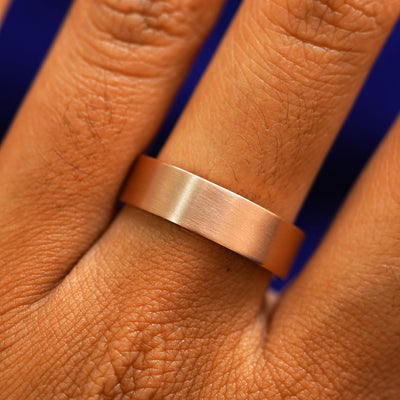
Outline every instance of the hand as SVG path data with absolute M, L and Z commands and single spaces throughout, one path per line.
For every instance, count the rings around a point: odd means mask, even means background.
M 295 283 L 287 290 L 272 314 L 264 299 L 270 273 L 226 249 L 159 218 L 129 206 L 116 214 L 115 203 L 131 164 L 153 138 L 201 42 L 216 19 L 222 0 L 141 1 L 137 0 L 76 0 L 61 32 L 2 145 L 0 159 L 0 399 L 14 400 L 43 399 L 271 399 L 400 399 L 400 122 L 396 124 L 365 170 L 324 241 Z M 294 220 L 316 174 L 400 11 L 400 0 L 277 0 L 261 1 L 245 0 L 206 74 L 158 158 L 185 169 L 244 196 L 289 220 Z

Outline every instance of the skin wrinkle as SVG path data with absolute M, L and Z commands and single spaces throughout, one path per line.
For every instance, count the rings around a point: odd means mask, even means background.
M 271 353 L 268 357 L 270 361 L 269 365 L 275 369 L 270 374 L 276 378 L 272 380 L 278 383 L 277 387 L 279 393 L 285 393 L 296 398 L 303 399 L 320 399 L 319 394 L 328 392 L 332 394 L 335 393 L 335 388 L 334 381 L 329 379 L 323 371 L 323 361 L 319 358 L 311 358 L 310 351 L 304 351 L 298 346 L 296 341 L 287 346 L 289 350 L 285 351 L 286 343 L 282 345 L 279 352 L 270 348 Z M 298 351 L 301 351 L 301 359 L 298 355 Z
M 313 143 L 314 137 L 316 116 L 317 102 L 310 109 L 313 118 L 302 117 L 303 114 L 307 115 L 309 114 L 306 100 L 302 95 L 298 96 L 298 103 L 295 107 L 289 100 L 289 95 L 287 92 L 287 106 L 286 119 L 285 123 L 286 127 L 290 127 L 292 118 L 298 124 L 297 130 L 298 134 L 295 136 L 296 146 L 294 146 L 294 152 L 291 154 L 290 161 L 296 164 L 301 164 L 300 149 L 304 150 L 305 144 L 300 145 L 300 139 L 309 136 Z M 275 162 L 271 164 L 277 166 L 285 164 L 282 159 L 283 155 L 289 153 L 278 148 L 277 150 L 275 147 Z M 267 183 L 267 178 L 273 180 L 277 178 L 278 174 L 277 169 L 268 170 L 268 174 L 264 173 L 265 178 L 262 182 Z M 257 104 L 257 108 L 262 112 L 268 134 L 270 129 L 266 120 L 265 114 L 262 111 L 261 107 L 257 101 L 257 97 L 253 91 L 253 97 L 248 97 Z M 281 129 L 275 129 L 272 131 L 275 138 L 275 142 L 278 147 L 282 140 L 277 138 L 280 136 Z M 305 121 L 309 126 L 302 128 L 302 121 Z M 294 117 L 292 117 L 292 109 L 299 114 Z M 261 154 L 263 154 L 259 133 L 258 138 L 261 150 Z M 248 87 L 251 87 L 250 81 L 246 79 Z M 250 73 L 254 74 L 254 70 L 247 69 Z M 243 73 L 242 76 L 246 77 L 247 73 Z M 277 161 L 280 156 L 280 162 Z M 312 142 L 307 145 L 311 146 Z M 259 164 L 264 165 L 261 161 Z M 297 168 L 293 168 L 293 170 L 297 170 Z M 285 127 L 281 130 L 284 131 Z
M 334 348 L 337 342 L 337 337 L 345 337 L 346 332 L 347 334 L 348 327 L 344 328 L 343 335 L 330 335 L 332 344 L 332 348 Z M 355 350 L 351 344 L 343 354 L 350 354 Z M 356 306 L 349 305 L 348 310 L 355 310 L 360 309 Z M 303 321 L 306 327 L 308 326 L 306 321 L 299 315 L 299 323 Z M 335 359 L 338 353 L 333 351 L 332 359 Z M 358 334 L 356 335 L 359 336 L 359 330 L 355 328 L 354 334 Z M 362 295 L 356 295 L 357 298 L 365 298 L 365 296 L 361 294 Z M 325 343 L 325 348 L 330 349 L 329 343 Z M 311 354 L 313 350 L 309 350 L 304 352 L 307 354 Z M 344 371 L 348 370 L 347 366 L 342 368 L 343 372 Z M 338 315 L 343 315 L 343 311 L 338 311 Z M 350 320 L 345 315 L 342 320 Z M 316 349 L 320 348 L 319 344 L 316 342 Z M 350 315 L 350 319 L 354 319 L 354 315 Z M 321 326 L 325 327 L 327 324 L 322 324 Z M 379 344 L 379 338 L 375 343 Z M 376 356 L 380 351 L 377 349 Z M 337 321 L 334 317 L 332 321 Z M 299 342 L 304 344 L 304 340 Z M 357 355 L 355 359 L 360 359 Z M 304 359 L 304 357 L 299 357 L 299 359 Z M 363 325 L 360 321 L 361 327 Z M 319 335 L 315 337 L 320 337 Z M 315 328 L 314 331 L 315 333 Z
M 307 320 L 304 315 L 299 315 L 297 320 L 298 328 L 304 326 L 306 329 L 305 334 L 309 331 L 315 333 L 308 342 L 304 339 L 304 334 L 296 341 L 304 346 L 304 350 L 300 350 L 302 354 L 316 354 L 317 359 L 324 360 L 328 355 L 327 365 L 336 365 L 336 373 L 333 367 L 330 374 L 339 374 L 341 385 L 343 385 L 341 392 L 349 389 L 354 386 L 352 382 L 356 381 L 362 373 L 363 364 L 361 360 L 365 359 L 365 353 L 360 344 L 355 346 L 353 342 L 345 343 L 344 338 L 353 336 L 350 333 L 357 336 L 360 343 L 365 338 L 369 337 L 371 332 L 365 332 L 359 328 L 365 325 L 362 320 L 367 314 L 361 312 L 360 319 L 356 311 L 360 309 L 359 304 L 353 304 L 349 302 L 348 291 L 343 289 L 343 301 L 336 299 L 337 307 L 333 316 L 331 311 L 324 312 L 326 313 L 325 321 L 312 317 L 320 312 L 316 301 L 315 306 L 316 310 L 309 310 Z M 370 354 L 375 354 L 378 358 L 382 359 L 379 349 L 383 337 L 378 337 L 375 342 L 369 341 Z M 354 301 L 358 302 L 363 298 L 369 298 L 361 293 L 354 293 Z M 340 365 L 338 357 L 341 354 L 347 357 L 342 359 L 346 364 Z M 342 375 L 349 377 L 349 386 L 343 380 Z M 377 347 L 372 351 L 371 343 L 375 343 Z M 302 355 L 297 357 L 300 361 L 305 359 Z M 354 322 L 350 325 L 344 322 L 350 320 Z M 317 330 L 314 323 L 319 321 Z M 312 318 L 312 322 L 308 323 L 308 318 Z M 338 345 L 341 346 L 342 351 L 337 349 Z M 353 355 L 349 362 L 348 355 Z M 369 324 L 372 330 L 374 323 Z M 379 309 L 375 312 L 379 317 Z M 309 348 L 311 343 L 314 348 Z M 371 317 L 374 321 L 373 312 Z M 325 295 L 329 296 L 329 292 Z
M 131 380 L 131 382 L 122 386 L 125 377 L 129 370 L 128 361 L 121 362 L 121 360 L 129 360 L 129 365 L 134 365 L 135 361 L 135 358 L 139 356 L 139 353 L 135 356 L 128 347 L 127 351 L 119 350 L 114 342 L 114 348 L 110 348 L 107 344 L 107 349 L 103 357 L 99 358 L 99 366 L 93 369 L 91 374 L 86 384 L 86 388 L 84 391 L 84 398 L 97 394 L 101 398 L 112 398 L 110 390 L 114 392 L 114 396 L 118 394 L 123 397 L 130 393 L 135 394 L 135 380 Z M 113 359 L 114 357 L 110 354 L 114 351 L 119 354 L 117 365 Z M 136 337 L 131 338 L 133 344 L 136 340 L 140 343 L 140 332 L 137 332 Z M 122 368 L 122 374 L 120 366 L 126 364 L 126 368 Z M 126 353 L 125 357 L 120 357 L 121 355 Z M 111 371 L 110 374 L 107 372 Z
M 70 354 L 69 358 L 72 359 L 76 354 L 80 354 L 81 357 L 85 357 L 81 349 L 75 352 L 74 348 L 77 345 L 81 346 L 83 344 L 79 338 L 73 338 L 76 339 L 75 343 L 70 341 L 69 344 L 70 345 L 69 350 L 69 354 Z M 48 327 L 53 331 L 53 334 L 44 342 L 48 343 L 51 338 L 56 338 L 58 337 L 57 333 L 59 333 L 60 329 L 53 329 L 54 322 L 55 323 L 65 324 L 65 317 L 63 320 L 55 318 L 46 325 Z M 54 366 L 58 364 L 59 365 L 69 365 L 65 362 L 65 357 L 60 357 L 56 354 L 52 353 L 51 356 L 51 360 L 56 360 L 53 364 Z M 43 373 L 43 383 L 47 382 L 47 378 L 45 378 Z M 46 328 L 38 330 L 38 332 L 45 332 Z M 42 307 L 38 307 L 39 312 Z M 35 321 L 40 321 L 41 319 L 39 318 Z M 45 363 L 40 365 L 43 366 L 47 364 Z M 57 381 L 53 382 L 56 386 Z M 40 371 L 40 368 L 37 368 L 37 371 Z M 76 373 L 80 370 L 81 369 L 77 369 Z M 46 315 L 45 311 L 42 315 Z M 62 347 L 59 351 L 63 351 Z M 41 320 L 46 321 L 45 318 Z M 48 313 L 47 315 L 53 315 Z M 54 369 L 50 368 L 50 371 Z M 34 390 L 32 393 L 34 394 Z
M 315 350 L 317 347 L 315 338 L 310 331 L 310 336 L 303 338 L 304 350 L 300 348 L 299 349 L 304 355 L 303 369 L 307 369 L 311 372 L 307 376 L 308 379 L 313 380 L 315 376 L 319 377 L 321 388 L 328 386 L 333 393 L 335 391 L 340 393 L 339 383 L 336 375 L 332 376 L 328 373 L 330 368 L 328 363 L 326 363 L 324 357 L 322 360 Z M 336 365 L 344 372 L 349 371 L 349 365 L 336 357 Z M 329 353 L 329 347 L 328 343 L 334 344 L 328 335 L 320 334 L 321 335 L 318 339 L 324 339 L 327 341 L 326 345 Z M 310 365 L 312 365 L 313 369 L 311 369 Z
M 70 119 L 67 116 L 71 106 L 72 100 L 71 100 L 65 107 L 63 112 L 61 114 L 57 109 L 56 112 L 61 119 L 66 129 L 66 133 L 67 137 L 71 140 L 71 142 L 75 149 L 75 151 L 79 152 L 82 156 L 88 160 L 89 160 L 88 154 L 87 156 L 79 145 L 79 140 L 75 140 L 79 137 L 74 129 Z M 48 164 L 46 161 L 44 164 L 46 168 L 48 168 Z M 41 156 L 44 161 L 44 157 L 42 154 Z M 37 152 L 40 154 L 42 153 Z
M 124 367 L 122 370 L 122 376 L 119 370 L 120 369 L 113 366 L 117 372 L 118 382 L 117 386 L 118 388 L 122 388 L 122 393 L 127 393 L 129 390 L 123 388 L 125 385 L 126 388 L 126 383 L 124 383 L 124 378 L 126 371 Z M 137 374 L 138 373 L 133 371 L 137 370 L 135 371 L 141 371 L 142 376 L 142 380 L 143 378 L 147 379 L 145 374 L 144 376 L 143 374 L 145 370 L 149 368 L 140 368 L 135 367 L 135 362 L 132 362 L 132 357 L 128 355 L 128 361 L 129 359 L 128 365 L 132 365 L 132 374 L 133 372 L 136 376 Z M 149 354 L 151 355 L 155 347 L 150 345 L 148 348 L 143 348 L 143 352 L 139 350 L 140 354 L 144 353 L 145 355 L 147 351 L 151 352 Z M 164 375 L 165 371 L 165 361 L 167 360 L 163 360 L 161 364 L 162 365 L 162 369 L 157 376 L 161 377 L 160 378 Z M 147 388 L 150 387 L 146 384 L 139 385 L 143 388 Z M 160 343 L 162 345 L 168 342 L 166 341 L 161 340 Z M 115 385 L 111 385 L 113 392 L 115 389 Z M 159 386 L 157 392 L 162 389 Z M 154 376 L 153 372 L 149 378 L 152 376 L 154 377 Z M 148 389 L 144 389 L 147 394 Z M 143 343 L 143 339 L 142 341 L 139 341 L 139 343 Z M 142 393 L 143 389 L 139 391 Z M 132 341 L 134 343 L 138 341 Z M 149 370 L 152 370 L 151 366 Z M 111 396 L 111 392 L 109 395 Z
M 255 69 L 251 69 L 246 65 L 248 64 L 245 64 L 241 66 L 242 69 L 246 68 L 252 75 L 252 76 L 256 77 L 261 80 L 263 85 L 267 85 L 269 87 L 276 93 L 280 102 L 282 103 L 282 98 L 278 91 L 269 84 L 264 79 L 260 78 Z M 287 106 L 286 121 L 286 125 L 289 125 L 289 111 L 292 105 L 294 104 L 289 103 L 289 94 L 286 90 L 287 101 L 286 102 Z M 314 121 L 315 121 L 316 109 L 319 103 L 319 101 L 309 109 L 311 109 L 313 114 L 313 118 L 311 120 L 311 125 L 313 125 Z M 300 95 L 302 98 L 304 104 L 306 104 L 305 98 L 304 97 Z M 247 80 L 249 87 L 251 87 L 249 80 L 248 82 Z M 292 79 L 295 77 L 290 77 L 288 78 Z M 242 75 L 246 76 L 246 73 Z M 280 91 L 282 92 L 282 88 Z
M 80 37 L 79 46 L 76 50 L 80 58 L 90 66 L 97 66 L 101 71 L 105 69 L 112 73 L 128 78 L 131 76 L 143 79 L 155 79 L 159 76 L 163 76 L 164 74 L 161 68 L 167 68 L 171 60 L 168 52 L 174 52 L 173 45 L 168 46 L 139 46 L 132 48 L 130 44 L 124 41 L 119 42 L 114 38 L 109 38 L 105 32 L 99 31 L 96 27 L 92 27 L 93 35 L 89 37 Z M 97 57 L 96 53 L 107 57 Z M 80 36 L 80 30 L 74 33 Z M 115 59 L 118 62 L 111 62 Z M 167 62 L 161 63 L 164 59 Z M 156 58 L 154 54 L 158 55 Z
M 61 159 L 65 164 L 79 172 L 79 174 L 83 174 L 91 177 L 91 172 L 87 172 L 81 169 L 74 160 L 76 158 L 76 152 L 77 146 L 75 145 L 76 141 L 72 140 L 71 142 L 74 144 L 74 148 L 71 152 L 73 159 L 71 162 L 60 152 L 54 148 L 53 150 L 57 157 Z M 78 135 L 72 129 L 72 124 L 69 119 L 67 123 L 66 120 L 67 120 L 66 113 L 70 104 L 69 102 L 67 108 L 64 112 L 63 119 L 65 123 L 66 129 L 69 134 L 67 137 L 73 137 L 82 138 Z M 59 181 L 64 182 L 63 175 L 61 172 L 57 172 L 52 166 L 53 162 L 48 161 L 43 164 L 47 169 L 53 170 L 53 175 L 57 182 Z M 86 109 L 92 109 L 93 104 L 89 104 L 85 101 L 81 91 L 78 89 L 79 97 L 84 105 L 85 104 Z M 91 129 L 91 119 L 88 115 L 84 120 L 85 120 L 89 127 L 89 131 L 93 133 L 93 129 Z M 96 138 L 96 141 L 100 142 L 104 150 L 104 147 L 98 134 L 94 135 L 91 136 Z M 82 181 L 79 175 L 75 174 L 71 176 L 77 181 Z M 81 154 L 87 159 L 89 158 L 79 147 L 79 154 Z M 105 80 L 105 85 L 104 94 L 107 90 L 107 84 Z M 106 94 L 103 102 L 107 104 Z M 86 148 L 91 148 L 94 146 L 83 146 Z M 38 171 L 41 177 L 43 175 Z M 102 180 L 104 180 L 104 176 L 102 176 Z M 65 150 L 65 146 L 60 146 L 63 147 Z M 50 183 L 49 179 L 47 182 Z M 69 186 L 62 184 L 67 187 Z M 107 109 L 108 107 L 104 108 Z
M 331 90 L 334 95 L 336 93 L 338 86 L 336 71 L 345 70 L 344 77 L 345 79 L 354 72 L 343 68 L 337 60 L 335 64 L 332 64 L 332 60 L 328 60 L 321 65 L 321 58 L 319 58 L 318 67 L 319 70 L 317 74 L 313 71 L 309 71 L 307 65 L 302 65 L 295 59 L 290 59 L 290 52 L 270 47 L 268 50 L 268 54 L 270 59 L 265 56 L 263 59 L 264 63 L 258 65 L 261 71 L 267 68 L 269 73 L 280 82 L 288 82 L 293 81 L 301 83 L 303 88 L 317 91 L 326 96 L 330 94 L 327 89 Z M 336 79 L 325 79 L 327 70 L 327 67 L 335 69 L 333 77 Z M 307 57 L 301 62 L 306 63 L 311 57 Z M 290 87 L 286 87 L 286 92 L 291 92 Z M 274 62 L 275 58 L 281 62 Z M 348 64 L 346 60 L 346 65 Z
M 43 360 L 48 369 L 40 369 L 39 364 L 36 369 L 36 373 L 35 386 L 30 389 L 28 393 L 26 393 L 28 399 L 30 395 L 35 393 L 42 385 L 46 385 L 48 381 L 48 371 L 59 370 L 64 371 L 64 365 L 70 365 L 71 362 L 74 363 L 74 357 L 77 355 L 74 351 L 74 347 L 65 348 L 61 347 L 58 351 L 48 356 L 48 358 L 44 355 L 47 352 L 43 351 L 42 361 Z M 50 331 L 50 335 L 46 336 L 47 342 L 51 342 L 51 340 L 58 337 L 58 333 L 53 324 L 48 324 L 47 329 L 51 330 Z M 56 381 L 51 385 L 54 390 L 60 383 Z M 55 318 L 52 322 L 55 324 L 58 322 Z
M 120 18 L 121 14 L 123 20 L 131 19 L 136 21 L 141 25 L 134 29 L 128 31 L 119 29 L 117 35 L 113 29 L 107 31 L 115 40 L 131 44 L 139 44 L 140 47 L 145 46 L 157 46 L 157 42 L 160 38 L 174 41 L 176 38 L 180 39 L 187 32 L 178 28 L 182 27 L 182 22 L 185 18 L 180 10 L 175 8 L 168 2 L 163 1 L 145 2 L 140 2 L 147 5 L 139 10 L 135 9 L 134 3 L 130 2 L 130 9 L 125 9 L 117 6 L 121 4 L 114 1 L 102 1 L 100 7 L 105 9 L 104 14 L 113 14 L 114 19 Z M 102 30 L 98 18 L 93 18 L 93 23 L 97 29 Z M 133 39 L 133 34 L 139 34 L 140 31 L 140 40 Z M 104 19 L 108 21 L 112 19 L 107 15 Z M 157 11 L 153 10 L 160 6 Z M 150 40 L 144 39 L 148 36 Z
M 279 131 L 275 130 L 271 132 L 266 116 L 257 98 L 258 97 L 252 88 L 252 86 L 247 76 L 245 68 L 247 67 L 238 63 L 237 66 L 240 72 L 241 71 L 240 75 L 245 81 L 246 85 L 243 89 L 239 84 L 234 88 L 241 93 L 243 97 L 247 99 L 261 115 L 264 126 L 264 135 L 261 136 L 254 122 L 250 121 L 252 127 L 256 137 L 256 144 L 252 144 L 249 142 L 250 138 L 247 138 L 239 132 L 235 132 L 237 136 L 245 142 L 249 147 L 254 149 L 259 155 L 259 161 L 255 169 L 261 178 L 263 183 L 267 184 L 268 180 L 273 179 L 277 175 L 277 170 L 273 168 L 267 171 L 263 168 L 263 159 L 265 158 L 266 152 L 261 141 L 261 137 L 263 137 L 273 134 L 274 136 L 279 135 Z M 245 118 L 247 116 L 244 110 L 238 107 L 237 111 L 244 114 Z M 279 149 L 274 153 L 275 157 L 279 157 L 280 152 Z M 276 138 L 275 144 L 279 145 L 280 141 Z M 254 96 L 249 95 L 248 93 L 249 88 L 253 95 Z M 248 193 L 241 193 L 245 196 Z M 273 165 L 278 166 L 278 162 Z M 230 165 L 230 166 L 233 170 L 234 166 Z
M 88 129 L 92 136 L 92 138 L 100 144 L 102 144 L 101 137 L 97 130 L 95 126 L 96 119 L 90 117 L 91 110 L 93 110 L 93 105 L 91 102 L 90 104 L 84 99 L 83 99 L 81 91 L 77 91 L 85 110 L 84 112 L 77 112 L 78 119 L 85 121 Z M 101 101 L 105 103 L 103 108 L 105 112 L 109 108 L 108 106 L 106 97 Z M 103 130 L 109 124 L 104 124 L 104 121 L 101 121 Z M 104 82 L 105 91 L 108 83 Z M 104 145 L 103 148 L 104 150 Z
M 132 343 L 135 343 L 135 341 L 132 341 Z
M 101 137 L 94 127 L 97 119 L 90 116 L 89 112 L 93 113 L 93 103 L 89 103 L 85 98 L 81 88 L 78 85 L 75 90 L 80 101 L 70 100 L 63 112 L 58 111 L 57 114 L 61 116 L 61 120 L 67 134 L 63 138 L 62 142 L 53 141 L 53 153 L 57 155 L 64 163 L 78 171 L 80 173 L 94 178 L 95 170 L 90 169 L 90 161 L 95 154 L 101 154 L 104 158 L 108 153 Z M 57 181 L 64 181 L 63 165 L 56 170 L 51 166 L 53 162 L 49 160 L 43 164 L 49 166 L 55 172 L 54 177 Z M 84 122 L 90 135 L 82 136 L 86 130 L 80 130 L 76 125 Z M 104 109 L 105 99 L 97 98 L 102 104 L 98 109 L 100 111 Z M 82 106 L 87 110 L 75 113 Z M 74 177 L 78 183 L 81 179 L 79 175 Z M 79 164 L 86 165 L 86 170 L 82 169 Z M 42 154 L 42 159 L 44 159 L 44 152 L 37 150 Z M 82 156 L 81 160 L 76 156 Z M 89 153 L 86 149 L 91 149 Z M 82 179 L 86 181 L 87 177 Z M 104 130 L 105 126 L 100 129 Z M 96 109 L 95 113 L 99 112 Z
M 169 302 L 168 301 L 168 303 L 169 303 Z
M 86 122 L 87 127 L 93 138 L 101 147 L 96 146 L 97 151 L 91 151 L 90 157 L 99 156 L 102 158 L 110 153 L 110 149 L 106 146 L 109 133 L 105 137 L 104 132 L 111 130 L 113 134 L 112 137 L 117 137 L 123 130 L 127 122 L 127 116 L 131 111 L 127 102 L 117 116 L 109 97 L 109 83 L 108 76 L 112 74 L 104 69 L 102 71 L 102 79 L 98 79 L 94 81 L 90 82 L 90 88 L 88 83 L 83 79 L 76 88 L 76 92 L 80 101 L 75 108 L 76 110 L 72 119 L 67 122 L 72 126 L 72 120 L 78 119 Z M 113 90 L 116 91 L 122 83 L 120 79 L 116 79 Z M 84 107 L 84 111 L 80 110 L 82 104 Z M 74 137 L 79 138 L 80 136 L 76 134 Z M 90 148 L 90 146 L 84 146 L 84 148 Z M 102 135 L 98 132 L 103 132 Z
M 279 51 L 279 57 L 284 57 L 287 61 L 294 62 L 287 58 L 292 53 L 283 51 L 278 48 L 274 48 L 274 46 L 266 46 L 266 51 L 268 55 L 271 51 L 275 52 Z M 262 31 L 268 31 L 272 29 L 272 32 L 280 34 L 279 29 L 285 25 L 281 23 L 277 24 L 269 24 L 262 27 Z M 351 54 L 355 55 L 358 51 L 356 51 L 353 46 L 351 49 L 344 51 L 340 50 L 338 53 L 342 55 L 339 57 L 347 57 Z M 291 43 L 293 38 L 291 32 L 288 32 L 288 34 L 284 34 L 284 37 Z M 312 57 L 315 58 L 319 52 L 320 47 L 316 45 L 316 49 L 310 53 L 314 56 Z M 307 75 L 307 79 L 315 79 L 315 77 L 319 77 L 319 74 L 316 74 L 312 76 Z M 348 38 L 344 38 L 344 43 L 353 43 L 353 41 L 349 41 Z M 304 40 L 309 40 L 304 38 L 300 42 L 304 50 Z M 355 32 L 354 25 L 351 32 L 352 36 L 355 36 L 354 30 Z M 299 57 L 294 58 L 296 64 L 298 63 Z M 308 56 L 303 59 L 306 61 L 310 59 Z M 298 47 L 296 43 L 294 43 L 295 48 Z M 361 52 L 359 53 L 364 55 L 365 51 Z M 319 55 L 318 57 L 318 61 L 321 62 Z M 285 70 L 289 71 L 290 67 Z M 357 32 L 358 36 L 361 33 Z M 314 37 L 313 34 L 309 36 Z M 307 68 L 303 71 L 306 72 Z M 253 35 L 254 33 L 249 32 Z M 326 51 L 323 52 L 326 53 Z
M 286 7 L 282 5 L 280 1 L 274 0 L 271 4 L 281 8 L 283 14 L 286 13 L 288 24 L 275 24 L 276 28 L 281 29 L 288 29 L 289 37 L 294 38 L 298 38 L 302 41 L 308 43 L 312 38 L 323 39 L 320 34 L 328 28 L 332 28 L 338 32 L 361 33 L 375 33 L 382 23 L 386 23 L 386 21 L 380 19 L 381 11 L 383 6 L 379 6 L 380 10 L 368 11 L 368 2 L 365 2 L 365 6 L 361 6 L 357 7 L 362 1 L 357 2 L 345 0 L 303 0 L 299 2 L 291 0 L 286 0 Z M 303 25 L 306 29 L 304 37 L 300 32 L 300 27 Z M 270 16 L 281 15 L 278 13 L 269 13 Z M 309 28 L 312 28 L 311 33 L 308 33 Z M 291 21 L 295 27 L 292 29 Z M 363 30 L 370 26 L 371 28 L 367 30 Z M 321 46 L 316 43 L 316 48 Z M 356 23 L 357 29 L 353 28 Z M 319 22 L 316 25 L 315 21 Z M 347 27 L 349 23 L 350 28 Z
M 99 52 L 106 50 L 113 59 L 116 52 L 115 43 L 119 43 L 117 53 L 120 55 L 125 53 L 124 60 L 143 78 L 154 78 L 160 75 L 160 69 L 168 68 L 172 61 L 170 56 L 172 46 L 177 50 L 183 46 L 187 47 L 187 42 L 197 43 L 201 39 L 199 33 L 205 28 L 197 21 L 207 19 L 212 9 L 207 11 L 203 8 L 201 0 L 177 1 L 173 4 L 162 1 L 135 1 L 125 2 L 128 8 L 120 7 L 114 0 L 110 1 L 103 0 L 92 6 L 93 10 L 89 13 L 91 26 L 95 33 L 90 45 L 96 46 Z M 131 67 L 120 69 L 121 59 L 119 63 L 107 63 L 112 71 L 125 74 Z M 89 59 L 89 63 L 98 62 L 104 67 L 104 60 Z M 110 14 L 118 21 L 123 21 L 119 24 L 114 22 L 110 24 Z M 143 31 L 143 24 L 149 26 L 150 32 Z M 81 56 L 86 58 L 86 51 L 82 51 Z M 104 20 L 104 26 L 98 25 Z M 129 30 L 125 29 L 127 25 L 131 26 Z M 131 51 L 133 46 L 136 51 Z M 142 63 L 143 67 L 137 68 Z M 107 37 L 111 34 L 112 38 Z M 133 10 L 137 7 L 137 11 Z
M 318 129 L 313 127 L 318 118 L 316 114 L 316 110 L 318 106 L 319 100 L 310 108 L 310 113 L 312 114 L 312 118 L 296 118 L 296 120 L 299 125 L 297 139 L 298 140 L 300 133 L 304 134 L 312 140 L 309 144 L 310 148 L 313 143 L 314 143 L 313 136 L 312 132 L 316 132 L 311 129 Z M 304 128 L 304 132 L 302 132 L 300 123 L 302 120 L 311 121 L 311 128 L 308 129 Z M 304 107 L 306 114 L 308 110 L 307 104 L 304 97 L 300 96 L 303 100 L 304 106 L 296 107 L 300 111 L 301 107 Z M 296 146 L 294 155 L 300 154 L 300 150 L 299 146 Z M 289 115 L 290 103 L 287 108 L 287 123 L 289 120 Z M 317 98 L 319 97 L 318 92 L 315 97 Z M 278 164 L 275 161 L 274 165 Z M 250 71 L 254 73 L 253 69 Z M 322 140 L 321 138 L 318 140 Z M 297 168 L 294 169 L 297 170 Z

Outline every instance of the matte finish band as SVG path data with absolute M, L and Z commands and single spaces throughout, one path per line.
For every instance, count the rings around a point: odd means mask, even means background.
M 121 201 L 161 217 L 223 246 L 261 265 L 275 274 L 284 278 L 287 274 L 302 242 L 304 234 L 300 229 L 271 212 L 243 197 L 189 172 L 147 156 L 141 155 L 137 161 L 121 196 Z

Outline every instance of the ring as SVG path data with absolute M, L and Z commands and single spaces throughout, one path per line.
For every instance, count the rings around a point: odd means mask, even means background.
M 125 203 L 156 215 L 198 234 L 243 256 L 257 263 L 282 278 L 286 277 L 303 240 L 304 233 L 297 227 L 264 208 L 237 194 L 189 172 L 175 166 L 164 163 L 148 156 L 142 155 L 136 162 L 121 196 L 121 201 Z

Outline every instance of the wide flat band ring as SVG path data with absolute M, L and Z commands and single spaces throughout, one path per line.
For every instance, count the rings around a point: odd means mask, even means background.
M 189 172 L 147 156 L 143 155 L 137 160 L 121 196 L 121 201 L 161 217 L 223 246 L 261 265 L 275 274 L 284 278 L 287 274 L 301 244 L 304 236 L 303 232 L 297 227 L 262 207 L 239 195 Z

